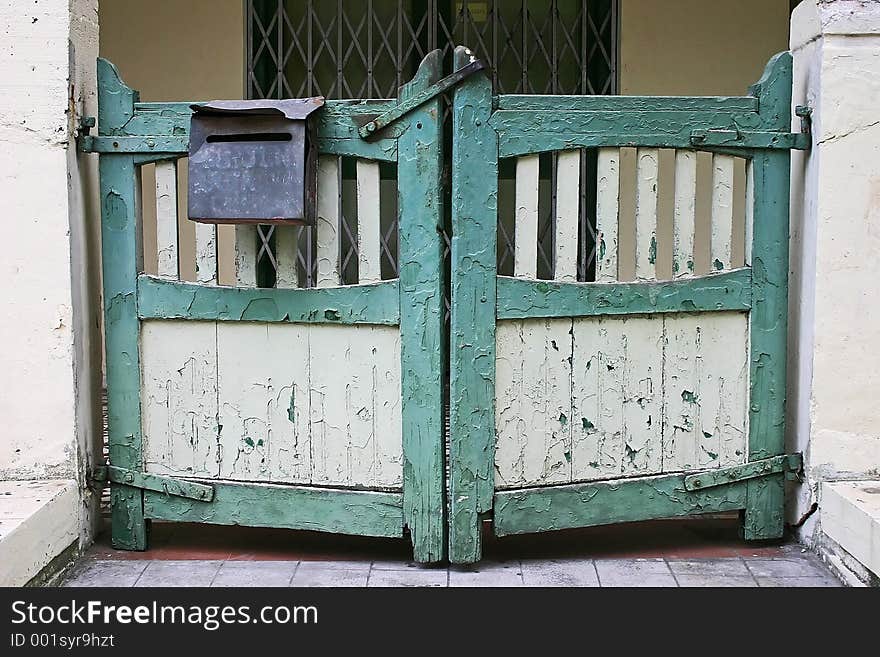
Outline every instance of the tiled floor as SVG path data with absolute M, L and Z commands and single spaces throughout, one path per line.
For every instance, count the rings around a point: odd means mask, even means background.
M 348 586 L 516 587 L 523 586 L 625 587 L 634 586 L 671 587 L 723 586 L 728 587 L 841 586 L 815 555 L 794 544 L 752 546 L 737 539 L 737 519 L 723 517 L 697 520 L 662 521 L 562 532 L 537 536 L 496 539 L 487 531 L 484 547 L 485 561 L 474 567 L 423 567 L 408 561 L 408 542 L 345 537 L 298 532 L 189 525 L 154 525 L 150 551 L 139 553 L 115 551 L 102 538 L 73 569 L 65 586 L 218 586 Z

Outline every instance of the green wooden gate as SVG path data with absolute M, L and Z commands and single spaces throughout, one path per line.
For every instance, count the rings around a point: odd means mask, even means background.
M 176 161 L 188 153 L 191 103 L 142 103 L 107 61 L 99 60 L 99 135 L 83 137 L 82 149 L 100 153 L 100 176 L 110 461 L 95 476 L 111 482 L 113 545 L 122 549 L 146 550 L 150 520 L 279 527 L 390 537 L 410 534 L 417 561 L 442 561 L 446 547 L 441 359 L 444 352 L 440 181 L 442 161 L 440 100 L 437 96 L 408 113 L 375 140 L 360 139 L 354 115 L 385 112 L 394 101 L 328 101 L 318 116 L 318 280 L 315 289 L 297 286 L 297 228 L 275 227 L 278 279 L 272 288 L 256 287 L 256 261 L 266 245 L 253 226 L 235 227 L 235 282 L 218 286 L 216 227 L 199 224 L 196 228 L 196 281 L 184 282 L 179 275 Z M 338 188 L 343 165 L 356 167 L 361 276 L 357 285 L 340 284 Z M 382 280 L 379 264 L 379 215 L 390 168 L 399 222 L 399 278 Z M 141 168 L 155 164 L 158 274 L 144 274 L 141 224 Z M 413 81 L 401 88 L 402 99 L 430 86 L 441 76 L 438 56 L 425 59 Z
M 761 80 L 744 97 L 494 96 L 487 78 L 471 78 L 456 89 L 453 112 L 450 428 L 450 561 L 465 563 L 481 559 L 480 521 L 490 517 L 497 536 L 741 509 L 745 539 L 777 539 L 783 532 L 783 484 L 785 473 L 799 467 L 798 457 L 783 454 L 787 298 L 790 148 L 806 148 L 806 135 L 790 133 L 791 56 L 784 52 L 771 60 Z M 595 280 L 578 280 L 578 212 L 585 209 L 579 192 L 581 148 L 596 157 L 595 206 Z M 544 164 L 538 154 L 555 152 L 556 190 L 550 190 L 554 223 L 553 280 L 537 280 L 535 246 Z M 513 277 L 498 276 L 496 248 L 498 226 L 515 225 L 515 271 Z M 500 212 L 499 163 L 516 170 L 515 200 Z M 697 226 L 703 185 L 711 198 L 710 227 Z M 743 166 L 742 221 L 738 222 L 734 180 L 738 165 Z M 699 151 L 710 153 L 711 182 L 698 174 Z M 468 49 L 456 49 L 456 67 L 472 59 Z M 665 206 L 674 226 L 661 226 Z
M 178 162 L 189 150 L 190 103 L 142 103 L 107 61 L 100 60 L 98 135 L 82 137 L 83 150 L 100 153 L 101 200 L 110 460 L 94 476 L 111 482 L 113 544 L 122 549 L 145 550 L 150 520 L 280 527 L 388 537 L 411 535 L 416 561 L 479 561 L 481 521 L 490 518 L 498 536 L 741 509 L 746 539 L 776 538 L 783 532 L 783 477 L 799 468 L 799 457 L 783 453 L 787 289 L 789 149 L 806 147 L 808 137 L 790 131 L 791 57 L 786 52 L 771 60 L 762 79 L 743 98 L 496 95 L 468 49 L 458 47 L 453 75 L 441 80 L 439 50 L 427 56 L 413 81 L 401 88 L 398 101 L 329 101 L 317 114 L 318 202 L 316 287 L 306 289 L 296 227 L 235 227 L 234 281 L 219 280 L 217 228 L 196 225 L 194 280 L 182 280 L 178 237 Z M 444 335 L 442 92 L 453 87 L 451 329 Z M 341 243 L 346 179 L 356 178 L 358 283 L 343 286 Z M 156 272 L 145 274 L 142 240 L 143 171 L 155 167 Z M 382 278 L 380 228 L 390 187 L 398 224 L 399 278 Z M 552 279 L 538 280 L 538 216 L 552 214 Z M 499 276 L 498 232 L 514 233 L 514 276 Z M 273 288 L 257 286 L 256 263 L 268 253 L 276 270 Z M 444 446 L 443 371 L 449 362 L 449 438 Z

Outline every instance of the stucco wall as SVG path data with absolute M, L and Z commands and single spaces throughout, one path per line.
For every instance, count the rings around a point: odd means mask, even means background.
M 773 54 L 788 48 L 789 18 L 789 0 L 663 0 L 621 0 L 620 15 L 620 89 L 623 94 L 658 95 L 740 95 L 759 78 L 766 63 Z

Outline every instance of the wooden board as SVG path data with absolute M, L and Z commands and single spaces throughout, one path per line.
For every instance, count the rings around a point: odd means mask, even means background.
M 400 339 L 397 327 L 352 326 L 151 320 L 143 322 L 145 435 L 145 461 L 148 472 L 241 481 L 309 484 L 400 490 L 403 478 L 401 426 Z
M 716 312 L 696 314 L 670 314 L 659 317 L 593 317 L 576 319 L 499 321 L 497 330 L 496 373 L 496 484 L 499 489 L 607 479 L 726 466 L 744 462 L 747 442 L 747 372 L 748 322 L 746 312 Z

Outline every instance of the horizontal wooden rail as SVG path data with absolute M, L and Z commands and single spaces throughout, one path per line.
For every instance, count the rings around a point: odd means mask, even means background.
M 202 285 L 165 280 L 142 274 L 138 279 L 138 316 L 142 319 L 169 319 L 308 323 L 398 325 L 400 315 L 399 285 L 397 279 L 374 284 L 315 289 L 241 288 Z
M 399 537 L 403 535 L 403 493 L 326 489 L 305 487 L 198 480 L 214 487 L 214 499 L 210 502 L 200 502 L 150 491 L 144 491 L 144 514 L 146 518 L 176 522 L 193 522 L 229 525 L 282 528 L 382 537 Z
M 705 490 L 688 491 L 685 486 L 685 475 L 677 474 L 650 477 L 527 489 L 502 491 L 495 494 L 494 511 L 494 530 L 498 536 L 584 527 L 608 524 L 732 511 L 747 508 L 748 482 L 737 482 Z
M 659 96 L 605 96 L 526 95 L 506 94 L 497 96 L 497 110 L 539 110 L 563 112 L 585 112 L 606 111 L 631 112 L 672 111 L 750 113 L 758 113 L 758 99 L 751 96 L 735 96 L 731 97 L 717 96 Z
M 748 311 L 751 307 L 751 268 L 742 268 L 721 273 L 694 278 L 669 281 L 626 283 L 572 283 L 503 277 L 497 278 L 497 319 L 520 319 L 544 317 L 579 317 L 663 313 L 721 311 Z

